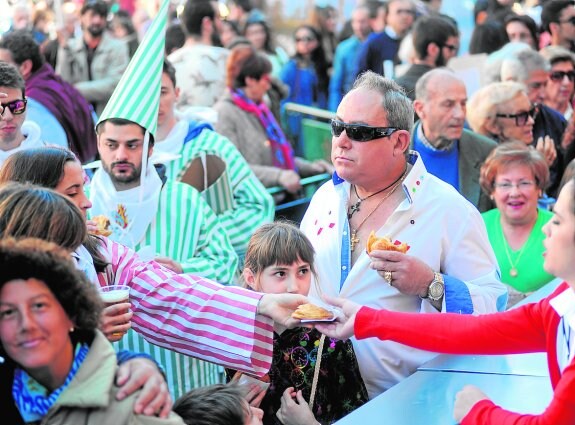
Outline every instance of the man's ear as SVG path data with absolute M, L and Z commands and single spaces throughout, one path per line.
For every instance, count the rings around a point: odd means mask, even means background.
M 29 77 L 32 73 L 33 64 L 31 60 L 30 59 L 26 59 L 18 68 L 24 80 L 28 79 Z
M 417 99 L 413 101 L 413 107 L 415 112 L 420 119 L 425 118 L 424 103 L 422 100 Z
M 551 35 L 553 35 L 557 33 L 559 29 L 558 28 L 560 24 L 555 22 L 550 22 L 549 25 L 549 31 Z
M 499 136 L 500 131 L 499 127 L 496 123 L 496 119 L 494 118 L 487 118 L 485 123 L 484 126 L 487 131 L 491 134 L 494 135 Z
M 395 144 L 394 149 L 394 153 L 398 150 L 402 155 L 409 149 L 410 143 L 410 134 L 409 132 L 400 130 L 397 135 Z
M 255 274 L 249 268 L 245 267 L 243 270 L 242 275 L 245 282 L 252 290 L 257 291 L 258 291 L 258 287 Z
M 422 59 L 426 60 L 431 58 L 433 61 L 433 63 L 435 63 L 440 52 L 441 47 L 437 44 L 434 42 L 432 42 L 428 44 L 426 51 L 426 57 Z

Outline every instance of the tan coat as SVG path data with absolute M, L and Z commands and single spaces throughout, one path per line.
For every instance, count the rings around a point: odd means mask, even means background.
M 114 384 L 117 367 L 117 361 L 115 353 L 111 345 L 101 333 L 97 331 L 87 356 L 71 383 L 60 396 L 55 404 L 41 422 L 42 425 L 101 425 L 105 424 L 124 425 L 184 425 L 182 419 L 172 413 L 168 419 L 161 419 L 133 414 L 133 406 L 138 392 L 121 401 L 115 400 L 118 389 Z

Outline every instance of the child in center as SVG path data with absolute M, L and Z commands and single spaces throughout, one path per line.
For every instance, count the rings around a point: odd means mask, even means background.
M 291 425 L 330 424 L 364 404 L 369 398 L 361 377 L 351 341 L 343 341 L 325 337 L 322 345 L 322 335 L 317 330 L 304 327 L 286 329 L 276 323 L 274 337 L 274 355 L 269 375 L 270 384 L 259 406 L 264 412 L 263 423 Z M 261 226 L 252 236 L 247 249 L 242 277 L 246 287 L 266 293 L 286 293 L 308 294 L 314 269 L 314 250 L 306 236 L 295 226 L 287 222 L 275 222 Z M 321 358 L 319 371 L 315 373 L 318 355 L 321 349 Z M 313 394 L 313 406 L 307 406 Z M 317 376 L 313 392 L 314 372 Z

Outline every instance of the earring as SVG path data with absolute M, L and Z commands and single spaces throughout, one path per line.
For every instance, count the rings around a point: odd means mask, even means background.
M 75 329 L 73 326 L 69 328 L 69 332 L 72 333 L 76 330 Z

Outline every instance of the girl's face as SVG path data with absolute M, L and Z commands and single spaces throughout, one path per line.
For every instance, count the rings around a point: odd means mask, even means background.
M 277 294 L 286 293 L 297 294 L 307 296 L 310 288 L 312 274 L 310 264 L 301 260 L 299 260 L 289 265 L 276 264 L 265 268 L 260 274 L 256 276 L 248 269 L 244 269 L 244 277 L 247 284 L 255 290 L 265 293 Z
M 303 56 L 309 56 L 318 46 L 318 42 L 315 36 L 311 31 L 306 28 L 301 28 L 296 31 L 295 35 L 296 51 Z
M 82 212 L 85 216 L 87 211 L 92 205 L 90 201 L 85 195 L 84 188 L 85 179 L 83 170 L 80 164 L 76 161 L 68 161 L 64 166 L 64 173 L 62 179 L 54 189 L 57 192 L 69 198 Z
M 545 250 L 544 254 L 544 269 L 549 273 L 565 280 L 575 289 L 575 267 L 573 261 L 575 257 L 575 216 L 573 210 L 573 199 L 574 183 L 571 181 L 563 187 L 554 208 L 554 215 L 550 221 L 542 228 L 546 236 L 544 243 Z
M 258 23 L 254 23 L 256 24 L 251 24 L 246 28 L 245 32 L 245 36 L 252 44 L 256 50 L 263 50 L 267 37 L 265 29 L 263 25 Z

